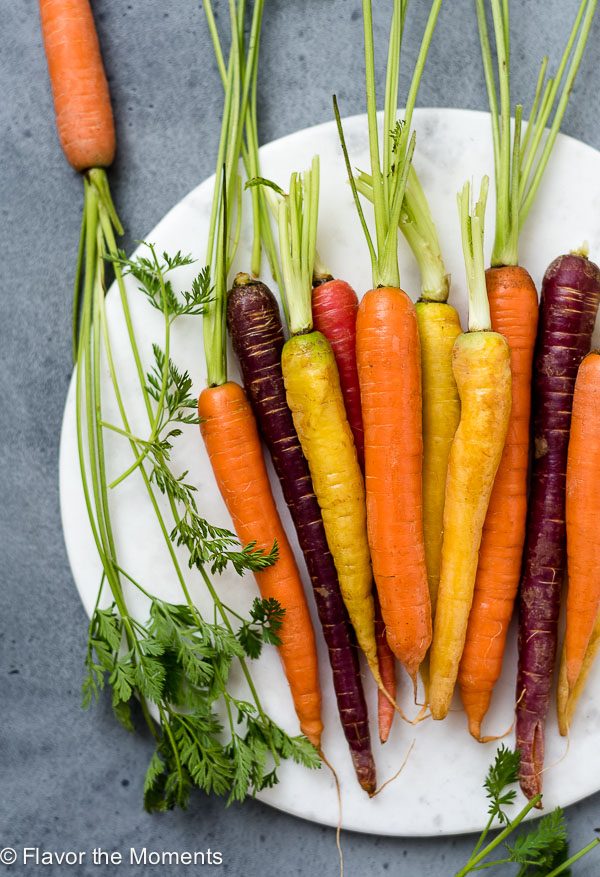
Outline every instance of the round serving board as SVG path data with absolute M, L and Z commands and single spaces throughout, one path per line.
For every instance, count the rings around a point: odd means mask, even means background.
M 413 741 L 414 746 L 402 774 L 372 801 L 358 786 L 338 718 L 326 651 L 313 610 L 319 646 L 325 729 L 323 749 L 334 765 L 342 783 L 344 828 L 381 835 L 430 836 L 481 830 L 488 809 L 481 784 L 497 744 L 477 744 L 469 737 L 458 697 L 446 722 L 428 720 L 414 728 L 396 719 L 389 742 L 380 747 L 376 727 L 376 692 L 369 678 L 364 680 L 372 716 L 373 745 L 381 783 L 397 771 Z M 431 204 L 452 282 L 451 298 L 466 323 L 465 281 L 455 195 L 466 179 L 473 179 L 477 188 L 483 173 L 493 174 L 489 114 L 453 109 L 420 109 L 414 116 L 417 138 L 415 165 Z M 538 285 L 550 260 L 587 240 L 592 257 L 600 257 L 600 155 L 593 148 L 560 135 L 545 180 L 521 238 L 520 258 Z M 360 294 L 371 286 L 369 259 L 347 181 L 334 123 L 326 123 L 282 138 L 261 148 L 262 173 L 286 187 L 290 171 L 305 169 L 316 152 L 321 156 L 321 198 L 318 245 L 322 260 L 334 275 L 349 281 Z M 548 808 L 571 803 L 600 789 L 600 750 L 596 739 L 600 702 L 600 667 L 596 667 L 573 725 L 570 746 L 557 733 L 553 707 L 548 722 L 544 805 Z M 120 564 L 150 591 L 177 602 L 182 599 L 141 479 L 135 473 L 111 493 L 111 506 Z M 60 452 L 60 494 L 65 540 L 74 578 L 87 612 L 92 612 L 101 572 L 86 514 L 77 461 L 74 386 L 72 382 L 65 409 Z M 258 795 L 262 801 L 292 814 L 331 826 L 337 824 L 338 808 L 333 781 L 328 770 L 310 771 L 287 762 L 281 766 L 279 785 Z M 212 177 L 191 192 L 145 237 L 160 250 L 191 252 L 202 266 L 213 185 Z M 177 441 L 172 463 L 197 486 L 200 509 L 210 522 L 230 527 L 228 515 L 216 488 L 198 428 L 191 425 Z M 144 437 L 147 432 L 118 296 L 112 289 L 107 298 L 108 320 L 121 386 L 133 429 Z M 298 733 L 297 721 L 276 651 L 269 647 L 254 665 L 254 676 L 267 711 L 290 732 Z M 205 384 L 201 318 L 182 318 L 173 329 L 172 356 L 178 367 L 189 370 L 196 394 Z M 509 640 L 503 675 L 497 686 L 484 733 L 502 733 L 513 723 L 516 646 L 513 630 Z M 150 366 L 152 342 L 162 343 L 162 316 L 149 306 L 133 281 L 128 284 L 133 319 L 144 361 Z M 253 578 L 226 572 L 216 583 L 230 605 L 246 611 L 257 592 Z M 369 168 L 366 118 L 360 116 L 347 119 L 344 126 L 353 167 Z M 105 430 L 109 480 L 125 471 L 133 459 L 127 441 Z M 420 279 L 411 255 L 402 241 L 400 259 L 403 287 L 417 299 Z M 244 226 L 235 269 L 249 269 L 250 229 Z M 198 575 L 192 570 L 188 575 L 191 591 L 201 608 L 211 606 Z M 408 712 L 414 715 L 408 678 L 401 674 L 398 696 Z M 104 374 L 106 419 L 121 423 Z M 296 551 L 293 529 L 276 480 L 272 477 L 275 494 Z M 134 612 L 145 618 L 145 603 L 133 589 L 126 594 Z M 173 274 L 176 287 L 185 288 L 195 271 L 192 267 Z M 492 247 L 494 203 L 488 203 L 487 255 Z M 230 377 L 240 379 L 236 360 L 230 349 Z M 300 559 L 312 610 L 309 582 Z M 232 683 L 243 693 L 242 683 L 236 676 Z

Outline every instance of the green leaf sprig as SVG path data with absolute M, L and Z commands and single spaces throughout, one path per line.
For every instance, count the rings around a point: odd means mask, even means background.
M 286 735 L 264 711 L 247 662 L 259 656 L 265 644 L 277 644 L 284 611 L 275 601 L 256 599 L 247 618 L 241 616 L 221 600 L 209 573 L 220 573 L 229 565 L 239 574 L 264 568 L 277 561 L 277 544 L 269 552 L 240 544 L 233 532 L 211 524 L 201 515 L 195 487 L 184 472 L 173 472 L 170 453 L 176 437 L 199 421 L 190 376 L 176 367 L 170 355 L 172 326 L 176 317 L 200 315 L 212 296 L 207 270 L 198 273 L 189 292 L 176 293 L 170 278 L 171 271 L 191 265 L 190 256 L 159 256 L 150 244 L 132 261 L 117 249 L 106 207 L 90 183 L 86 183 L 90 219 L 87 228 L 96 233 L 85 281 L 76 375 L 77 433 L 82 484 L 92 532 L 103 570 L 96 606 L 89 625 L 82 704 L 89 706 L 108 688 L 116 716 L 129 732 L 135 729 L 132 705 L 136 698 L 157 746 L 145 779 L 145 807 L 151 811 L 186 805 L 192 788 L 225 796 L 230 803 L 276 783 L 280 760 L 291 758 L 311 768 L 320 765 L 318 753 L 304 737 Z M 141 477 L 184 599 L 179 605 L 157 598 L 121 566 L 112 529 L 110 490 L 135 473 Z M 121 389 L 106 318 L 104 262 L 112 262 L 143 403 L 148 421 L 148 436 L 143 438 L 133 433 Z M 144 369 L 131 317 L 125 274 L 132 274 L 149 304 L 164 314 L 164 344 L 153 346 L 151 367 Z M 104 442 L 106 430 L 121 436 L 129 444 L 134 462 L 112 485 L 108 483 Z M 205 618 L 192 600 L 177 548 L 187 549 L 189 567 L 196 569 L 213 602 L 213 618 Z M 103 417 L 101 357 L 105 360 L 121 423 L 107 423 Z M 127 594 L 132 586 L 148 601 L 145 622 L 129 612 Z M 237 662 L 250 693 L 246 701 L 229 692 L 230 673 Z
M 489 800 L 488 821 L 477 842 L 467 863 L 456 873 L 455 877 L 465 877 L 469 874 L 512 864 L 520 865 L 514 877 L 569 877 L 570 866 L 600 844 L 598 838 L 569 858 L 567 829 L 562 809 L 558 808 L 544 816 L 528 832 L 520 833 L 509 845 L 508 840 L 532 809 L 541 805 L 541 795 L 535 795 L 513 819 L 508 816 L 507 809 L 516 801 L 516 791 L 511 786 L 518 782 L 520 756 L 518 751 L 512 751 L 503 745 L 498 749 L 484 781 L 484 789 Z M 496 821 L 504 828 L 486 845 L 486 840 Z M 489 857 L 503 844 L 504 855 L 496 860 Z

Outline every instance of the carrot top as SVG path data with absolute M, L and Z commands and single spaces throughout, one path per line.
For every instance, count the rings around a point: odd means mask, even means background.
M 312 329 L 312 282 L 315 259 L 318 215 L 319 189 L 319 159 L 316 155 L 312 160 L 311 168 L 301 174 L 291 173 L 289 194 L 282 193 L 277 209 L 277 216 L 283 284 L 281 290 L 285 313 L 291 335 L 298 334 Z
M 237 4 L 231 0 L 229 5 L 232 37 L 228 63 L 226 69 L 215 29 L 213 36 L 215 48 L 219 45 L 217 60 L 224 79 L 225 97 L 216 169 L 215 184 L 209 226 L 206 261 L 210 267 L 214 292 L 203 319 L 204 344 L 207 367 L 207 382 L 209 386 L 219 386 L 227 381 L 226 330 L 226 308 L 227 278 L 238 245 L 241 223 L 241 179 L 239 173 L 239 160 L 243 141 L 244 121 L 252 103 L 251 97 L 258 58 L 259 39 L 264 0 L 255 0 L 247 50 L 243 41 L 243 21 L 244 3 Z M 210 0 L 203 0 L 209 27 L 213 31 L 214 21 Z
M 366 90 L 371 172 L 370 177 L 375 223 L 375 242 L 369 232 L 358 195 L 358 188 L 352 172 L 344 138 L 337 102 L 334 96 L 334 107 L 342 148 L 357 209 L 371 258 L 374 287 L 387 286 L 400 287 L 400 278 L 397 249 L 397 236 L 416 136 L 411 131 L 412 118 L 420 81 L 442 1 L 433 1 L 409 88 L 403 121 L 397 118 L 397 109 L 401 45 L 408 0 L 394 0 L 389 42 L 384 107 L 382 150 L 380 147 L 375 79 L 372 10 L 372 0 L 363 0 L 364 44 L 365 48 Z
M 415 169 L 412 163 L 409 169 L 399 223 L 401 231 L 408 243 L 419 266 L 421 277 L 421 296 L 423 300 L 428 301 L 446 303 L 449 293 L 449 278 L 442 255 L 438 235 L 427 199 Z M 373 201 L 372 177 L 361 170 L 355 178 L 356 185 L 358 192 Z
M 579 8 L 555 76 L 546 79 L 548 60 L 547 55 L 542 60 L 527 128 L 521 141 L 522 104 L 515 107 L 515 122 L 511 131 L 510 62 L 510 28 L 508 0 L 490 0 L 497 59 L 497 87 L 494 73 L 491 49 L 486 19 L 486 0 L 476 0 L 477 15 L 484 72 L 492 120 L 496 195 L 496 230 L 491 262 L 492 266 L 518 265 L 518 240 L 521 229 L 531 208 L 557 136 L 580 64 L 591 27 L 597 0 L 581 0 Z M 547 136 L 545 130 L 554 111 Z
M 462 240 L 469 296 L 469 332 L 491 331 L 491 319 L 486 284 L 483 246 L 484 238 L 484 219 L 490 178 L 483 176 L 481 184 L 479 198 L 473 206 L 471 198 L 471 184 L 466 182 L 457 197 L 459 210 Z

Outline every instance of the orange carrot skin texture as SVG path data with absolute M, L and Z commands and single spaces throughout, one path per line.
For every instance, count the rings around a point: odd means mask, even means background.
M 367 292 L 360 303 L 357 320 L 357 358 L 361 393 L 365 439 L 365 474 L 368 532 L 374 574 L 389 646 L 413 679 L 430 645 L 432 636 L 431 607 L 425 561 L 422 515 L 422 473 L 421 372 L 420 345 L 415 308 L 407 294 L 397 288 L 385 287 Z
M 278 560 L 274 565 L 256 573 L 255 577 L 263 598 L 275 598 L 285 610 L 280 636 L 279 650 L 302 731 L 315 746 L 319 749 L 322 730 L 320 694 L 316 645 L 311 619 L 303 587 L 296 563 L 273 498 L 256 425 L 250 405 L 242 388 L 233 381 L 220 386 L 207 388 L 200 395 L 198 403 L 199 416 L 202 420 L 200 428 L 217 483 L 233 522 L 234 528 L 241 543 L 256 542 L 257 547 L 269 551 L 276 539 L 279 550 Z
M 538 321 L 538 298 L 534 282 L 524 268 L 515 266 L 487 269 L 486 280 L 493 330 L 503 335 L 509 343 L 512 380 L 512 404 L 504 452 L 495 479 L 482 536 L 475 589 L 459 676 L 460 691 L 471 733 L 476 739 L 481 739 L 481 723 L 490 705 L 493 689 L 500 675 L 507 635 L 518 587 L 525 534 L 527 507 L 527 487 L 529 456 L 532 365 Z
M 575 386 L 567 466 L 566 507 L 568 585 L 565 651 L 567 682 L 570 691 L 575 687 L 594 628 L 600 604 L 600 354 L 595 352 L 586 356 L 579 369 Z
M 80 172 L 96 167 L 107 167 L 112 163 L 115 151 L 115 131 L 108 85 L 101 55 L 100 47 L 89 0 L 39 0 L 41 24 L 53 96 L 58 134 L 65 156 L 74 169 Z

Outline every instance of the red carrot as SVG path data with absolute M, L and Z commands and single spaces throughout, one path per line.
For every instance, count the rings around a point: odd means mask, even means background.
M 332 348 L 339 372 L 341 388 L 349 424 L 353 434 L 360 465 L 364 475 L 364 434 L 360 390 L 356 358 L 356 321 L 358 310 L 358 297 L 348 282 L 327 277 L 324 282 L 316 282 L 313 290 L 312 303 L 314 327 L 327 338 Z M 395 659 L 387 641 L 380 605 L 374 588 L 376 608 L 376 633 L 378 662 L 381 676 L 388 693 L 395 699 L 396 689 Z M 379 689 L 378 694 L 378 718 L 380 739 L 382 743 L 387 741 L 392 726 L 395 710 L 393 705 Z
M 549 266 L 543 280 L 534 368 L 533 393 L 534 456 L 523 570 L 519 599 L 519 668 L 518 672 L 516 738 L 521 755 L 520 781 L 523 792 L 530 798 L 541 792 L 544 752 L 544 728 L 550 699 L 557 644 L 557 628 L 561 590 L 566 566 L 565 501 L 567 454 L 575 380 L 580 363 L 590 349 L 592 333 L 600 300 L 600 268 L 579 253 L 559 257 Z

